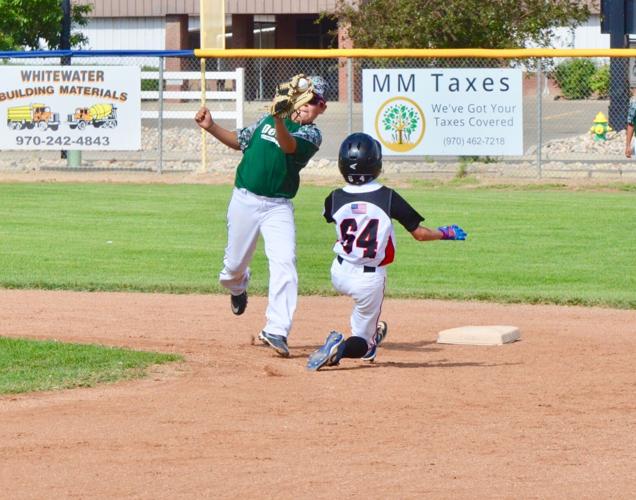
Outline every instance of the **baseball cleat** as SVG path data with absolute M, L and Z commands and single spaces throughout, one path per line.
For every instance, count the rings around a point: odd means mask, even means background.
M 373 362 L 375 360 L 377 353 L 377 349 L 385 338 L 388 332 L 388 326 L 385 321 L 378 322 L 375 337 L 375 345 L 369 349 L 369 350 L 361 359 L 365 361 Z
M 243 314 L 246 308 L 247 304 L 247 292 L 245 291 L 238 295 L 231 295 L 231 309 L 234 315 L 239 315 Z
M 268 345 L 274 349 L 280 356 L 285 357 L 289 357 L 289 351 L 287 343 L 287 339 L 285 336 L 273 334 L 263 331 L 259 335 L 259 339 L 266 345 Z
M 324 345 L 310 355 L 307 364 L 307 369 L 311 371 L 317 371 L 324 366 L 331 366 L 338 365 L 341 358 L 344 352 L 345 342 L 344 335 L 333 330 L 328 336 Z

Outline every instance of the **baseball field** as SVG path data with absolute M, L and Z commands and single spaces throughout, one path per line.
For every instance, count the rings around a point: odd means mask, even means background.
M 263 323 L 268 275 L 262 249 L 256 252 L 248 310 L 236 318 L 216 281 L 225 245 L 225 211 L 232 186 L 191 180 L 107 176 L 100 182 L 87 182 L 61 175 L 45 178 L 7 178 L 0 185 L 0 337 L 49 340 L 174 355 L 176 361 L 148 366 L 145 377 L 72 389 L 0 395 L 0 481 L 7 498 L 571 498 L 632 498 L 636 489 L 636 405 L 634 401 L 636 345 L 636 188 L 632 185 L 504 185 L 388 179 L 426 218 L 426 226 L 459 223 L 470 234 L 466 242 L 418 243 L 397 226 L 397 259 L 391 266 L 382 316 L 390 330 L 374 364 L 349 360 L 316 373 L 304 370 L 308 354 L 321 345 L 331 328 L 347 332 L 352 302 L 332 292 L 328 275 L 335 230 L 322 219 L 322 201 L 338 180 L 304 184 L 295 200 L 300 296 L 290 341 L 291 357 L 283 360 L 254 339 Z M 457 326 L 495 324 L 519 326 L 522 340 L 501 346 L 437 345 L 437 332 Z

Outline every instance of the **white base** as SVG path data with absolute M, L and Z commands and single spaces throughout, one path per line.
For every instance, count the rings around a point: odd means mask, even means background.
M 488 326 L 464 326 L 440 331 L 438 335 L 437 343 L 450 344 L 483 345 L 501 345 L 506 343 L 513 342 L 520 339 L 520 332 L 518 328 L 514 326 L 496 325 L 490 325 Z

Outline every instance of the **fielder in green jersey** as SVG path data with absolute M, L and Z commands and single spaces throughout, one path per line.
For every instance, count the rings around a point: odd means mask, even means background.
M 314 120 L 328 108 L 325 101 L 326 83 L 319 75 L 309 77 L 313 85 L 313 98 L 292 114 L 291 119 L 265 115 L 251 126 L 234 131 L 223 128 L 213 119 L 209 110 L 203 106 L 194 117 L 197 124 L 230 148 L 244 152 L 235 176 L 235 185 L 227 211 L 228 238 L 222 270 L 219 277 L 220 283 L 231 292 L 231 312 L 240 316 L 247 307 L 247 289 L 250 277 L 250 266 L 259 236 L 263 236 L 265 252 L 269 262 L 269 284 L 266 323 L 259 336 L 263 343 L 270 346 L 281 356 L 289 357 L 288 340 L 297 301 L 298 279 L 296 268 L 295 231 L 292 199 L 298 191 L 301 170 L 318 150 L 323 138 Z

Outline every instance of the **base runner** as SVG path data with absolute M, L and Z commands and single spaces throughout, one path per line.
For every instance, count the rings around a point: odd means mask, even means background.
M 448 240 L 464 240 L 467 235 L 458 225 L 444 226 L 433 230 L 419 224 L 425 219 L 394 190 L 384 186 L 376 180 L 382 170 L 382 155 L 380 143 L 367 134 L 355 133 L 345 139 L 339 150 L 339 169 L 347 184 L 344 188 L 332 191 L 325 200 L 323 214 L 327 222 L 335 224 L 337 239 L 333 249 L 336 254 L 331 266 L 332 284 L 337 291 L 354 299 L 354 306 L 350 321 L 351 336 L 346 339 L 342 333 L 333 330 L 328 336 L 324 345 L 309 356 L 307 369 L 315 371 L 325 366 L 337 365 L 342 358 L 360 358 L 367 361 L 375 361 L 378 347 L 387 336 L 387 322 L 379 321 L 384 295 L 388 264 L 394 261 L 396 244 L 392 219 L 396 219 L 417 241 Z

